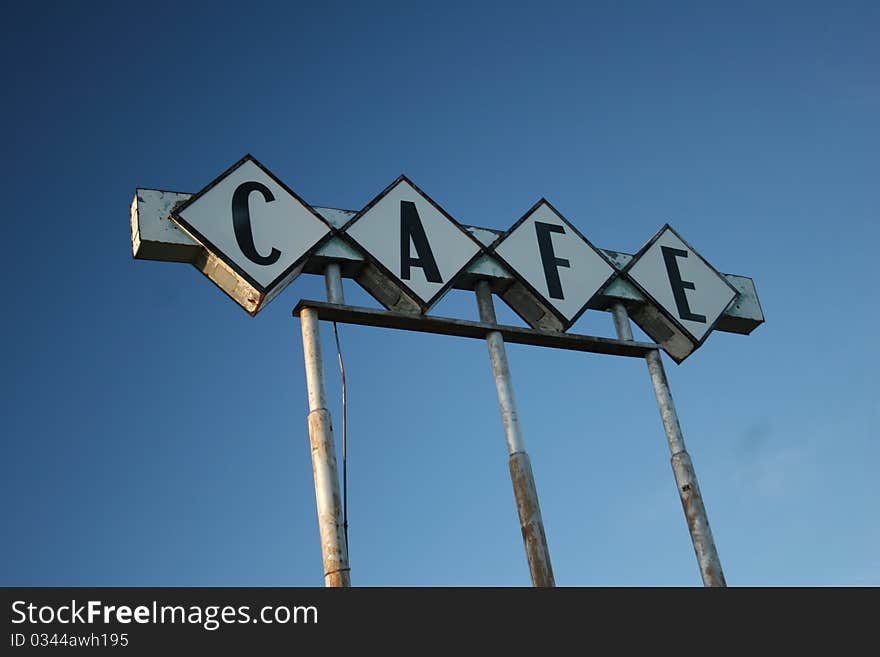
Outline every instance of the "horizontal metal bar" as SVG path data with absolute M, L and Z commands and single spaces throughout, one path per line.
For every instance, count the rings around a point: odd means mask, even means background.
M 643 357 L 659 348 L 657 344 L 622 340 L 584 335 L 539 331 L 526 328 L 422 315 L 408 314 L 309 300 L 299 300 L 293 311 L 293 316 L 299 316 L 304 308 L 316 310 L 319 319 L 359 325 L 423 332 L 471 338 L 485 339 L 489 332 L 500 331 L 505 342 L 577 351 L 633 357 Z

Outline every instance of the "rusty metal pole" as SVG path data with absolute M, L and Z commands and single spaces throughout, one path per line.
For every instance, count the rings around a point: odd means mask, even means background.
M 686 518 L 704 586 L 711 587 L 725 587 L 726 583 L 691 458 L 685 448 L 683 436 L 659 350 L 653 350 L 645 357 L 671 453 L 671 462 L 678 491 Z M 618 338 L 622 340 L 634 340 L 626 309 L 622 302 L 617 302 L 611 307 Z
M 314 309 L 304 308 L 300 314 L 309 406 L 308 422 L 318 518 L 323 560 L 325 587 L 350 587 L 350 570 L 346 543 L 344 538 L 343 521 L 335 445 L 333 437 L 331 419 L 326 400 L 318 314 Z M 328 300 L 334 303 L 343 303 L 340 269 L 338 263 L 329 264 L 325 273 Z
M 554 587 L 555 583 L 530 460 L 526 452 L 520 428 L 503 338 L 500 332 L 490 331 L 486 337 L 505 433 L 509 455 L 509 467 L 533 587 Z M 480 318 L 483 323 L 497 324 L 491 290 L 488 282 L 483 280 L 476 283 L 476 293 Z

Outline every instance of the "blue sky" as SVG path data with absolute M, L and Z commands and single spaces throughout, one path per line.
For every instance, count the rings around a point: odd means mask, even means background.
M 127 212 L 136 186 L 195 192 L 249 151 L 311 204 L 358 209 L 404 172 L 462 223 L 505 229 L 543 195 L 598 246 L 633 253 L 668 221 L 719 270 L 754 277 L 768 322 L 748 337 L 716 332 L 684 365 L 665 362 L 729 585 L 880 585 L 877 322 L 878 174 L 880 170 L 880 7 L 875 3 L 260 3 L 92 3 L 11 7 L 2 40 L 6 148 L 2 179 L 7 303 L 4 323 L 2 496 L 7 539 L 0 544 L 5 585 L 322 585 L 322 572 L 306 422 L 307 405 L 296 300 L 323 297 L 322 279 L 304 275 L 253 319 L 189 265 L 134 261 Z M 529 585 L 529 578 L 508 475 L 504 439 L 484 343 L 341 325 L 349 386 L 349 462 L 352 583 L 359 585 Z M 558 585 L 699 585 L 700 579 L 670 468 L 668 450 L 643 362 L 510 345 L 508 352 Z M 453 291 L 436 306 L 436 314 L 476 318 L 473 295 Z M 590 311 L 571 330 L 611 337 L 611 316 Z M 328 393 L 339 425 L 339 380 L 327 348 Z M 354 282 L 345 282 L 349 303 L 376 305 Z M 517 318 L 497 300 L 500 320 L 515 323 Z

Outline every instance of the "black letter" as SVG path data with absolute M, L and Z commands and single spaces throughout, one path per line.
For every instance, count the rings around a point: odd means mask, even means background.
M 683 250 L 662 246 L 661 248 L 679 315 L 681 319 L 693 321 L 702 323 L 706 323 L 707 319 L 705 316 L 692 313 L 689 307 L 685 293 L 685 289 L 695 290 L 695 286 L 693 282 L 683 281 L 681 275 L 676 259 L 678 257 L 684 258 L 688 257 L 688 252 Z
M 274 246 L 268 256 L 262 256 L 257 253 L 253 238 L 248 203 L 248 198 L 251 192 L 259 190 L 267 203 L 275 200 L 273 195 L 267 187 L 259 182 L 252 181 L 243 183 L 235 190 L 232 201 L 233 226 L 235 235 L 238 245 L 245 256 L 254 263 L 261 265 L 271 265 L 278 261 L 281 254 Z
M 410 266 L 422 267 L 427 281 L 435 283 L 442 283 L 442 279 L 422 225 L 415 204 L 409 201 L 401 201 L 401 279 L 410 280 Z M 411 238 L 419 258 L 412 258 L 410 254 L 410 242 Z
M 569 260 L 555 257 L 553 249 L 550 233 L 566 234 L 562 226 L 549 224 L 535 221 L 535 226 L 539 249 L 550 297 L 556 299 L 564 299 L 557 267 L 570 267 Z

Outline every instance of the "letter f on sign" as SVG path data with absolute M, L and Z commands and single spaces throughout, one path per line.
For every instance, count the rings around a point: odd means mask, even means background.
M 561 283 L 557 267 L 570 267 L 569 260 L 556 257 L 553 248 L 551 237 L 550 233 L 566 234 L 562 226 L 535 221 L 535 229 L 549 294 L 552 299 L 564 299 Z

